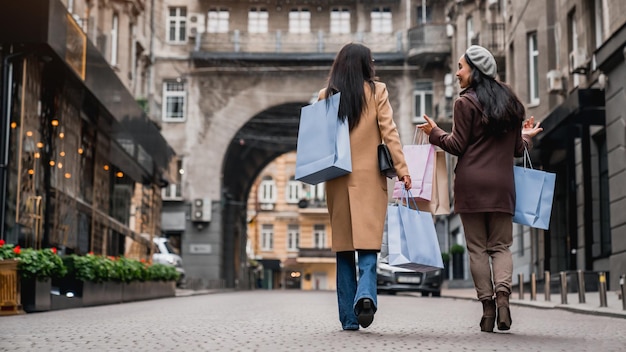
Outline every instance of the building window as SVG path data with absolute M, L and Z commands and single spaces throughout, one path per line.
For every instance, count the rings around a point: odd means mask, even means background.
M 371 29 L 372 33 L 386 33 L 384 34 L 392 33 L 393 29 L 391 8 L 385 7 L 381 7 L 379 8 L 374 8 L 371 13 Z
M 528 34 L 528 63 L 529 95 L 531 104 L 539 104 L 539 84 L 538 61 L 538 56 L 539 54 L 537 44 L 537 32 L 532 33 Z
M 417 24 L 420 25 L 426 24 L 432 22 L 432 14 L 431 7 L 429 7 L 425 5 L 421 5 L 417 7 Z
M 254 7 L 249 10 L 248 16 L 248 33 L 268 33 L 268 19 L 269 17 L 267 9 L 263 8 L 258 8 Z
M 570 72 L 574 71 L 578 66 L 580 64 L 578 58 L 578 37 L 576 25 L 577 25 L 576 20 L 575 11 L 571 11 L 568 16 L 569 47 L 571 50 L 569 56 L 569 66 Z M 580 83 L 580 79 L 578 74 L 572 73 L 572 88 L 578 87 Z
M 414 97 L 414 112 L 413 123 L 421 123 L 425 122 L 423 115 L 428 115 L 429 117 L 433 117 L 433 85 L 431 81 L 422 81 L 415 83 L 413 95 Z
M 603 32 L 604 34 L 603 26 L 604 28 L 603 13 L 604 15 L 603 4 L 603 0 L 594 0 L 594 10 L 593 8 L 594 13 L 593 17 L 594 21 L 594 33 L 595 45 L 596 49 L 600 47 L 603 43 L 604 37 Z
M 287 184 L 286 195 L 286 199 L 287 203 L 296 203 L 300 200 L 301 196 L 301 192 L 302 186 L 301 182 L 297 181 L 296 181 L 294 176 L 291 176 Z
M 176 162 L 177 171 L 176 174 L 176 179 L 166 187 L 162 189 L 162 196 L 164 200 L 182 200 L 182 178 L 184 174 L 183 163 L 183 159 L 178 159 Z
M 119 31 L 119 18 L 117 14 L 114 14 L 112 19 L 111 40 L 111 51 L 110 64 L 115 67 L 118 63 L 118 53 Z
M 325 183 L 318 183 L 320 184 L 312 185 L 308 185 L 308 188 L 306 194 L 306 199 L 310 200 L 321 201 L 325 201 Z
M 271 176 L 265 176 L 260 183 L 258 191 L 258 197 L 260 203 L 270 203 L 272 204 L 276 202 L 276 185 L 274 181 Z
M 310 26 L 311 14 L 308 9 L 292 9 L 289 14 L 289 33 L 310 33 Z
M 261 236 L 261 246 L 263 251 L 271 251 L 273 248 L 273 237 L 274 233 L 272 224 L 264 224 L 262 225 Z
M 299 226 L 297 225 L 288 225 L 287 236 L 287 250 L 290 251 L 297 251 L 299 248 Z
M 225 9 L 212 9 L 208 11 L 207 30 L 208 33 L 228 33 L 229 27 L 229 11 Z
M 315 225 L 314 226 L 313 236 L 314 246 L 316 248 L 326 248 L 326 232 L 325 225 L 321 224 L 317 224 Z
M 183 122 L 185 119 L 185 103 L 186 99 L 185 84 L 184 82 L 171 81 L 164 83 L 163 102 L 163 121 L 170 122 Z
M 168 43 L 186 43 L 186 32 L 187 12 L 186 7 L 170 7 L 167 21 L 168 25 Z
M 466 22 L 466 31 L 467 39 L 466 37 L 467 47 L 468 47 L 476 43 L 474 41 L 476 35 L 474 31 L 473 18 L 471 17 L 467 17 Z
M 349 9 L 345 8 L 332 8 L 330 16 L 330 32 L 334 34 L 346 34 L 350 33 L 350 13 Z

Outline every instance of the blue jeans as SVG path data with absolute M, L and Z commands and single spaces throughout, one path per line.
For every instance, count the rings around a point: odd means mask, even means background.
M 358 251 L 358 281 L 357 278 L 357 265 L 354 251 L 336 252 L 337 274 L 337 290 L 339 317 L 343 330 L 355 330 L 359 328 L 359 324 L 357 318 L 356 305 L 359 300 L 365 298 L 370 298 L 374 305 L 374 313 L 377 308 L 377 275 L 376 271 L 377 259 L 377 251 Z

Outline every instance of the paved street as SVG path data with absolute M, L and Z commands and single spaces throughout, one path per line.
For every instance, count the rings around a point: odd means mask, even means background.
M 379 309 L 374 322 L 369 328 L 351 332 L 341 331 L 336 312 L 335 292 L 271 291 L 256 291 L 226 292 L 96 307 L 28 314 L 0 318 L 0 350 L 5 351 L 292 351 L 551 351 L 623 351 L 626 344 L 626 319 L 575 313 L 557 309 L 541 309 L 533 307 L 512 306 L 513 325 L 510 333 L 480 333 L 478 325 L 481 312 L 480 303 L 466 299 L 416 297 L 412 295 L 379 295 Z

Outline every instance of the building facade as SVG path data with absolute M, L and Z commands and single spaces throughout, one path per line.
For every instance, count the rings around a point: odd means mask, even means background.
M 63 254 L 92 252 L 98 254 L 149 259 L 153 243 L 140 234 L 160 233 L 161 188 L 166 182 L 168 169 L 173 151 L 154 124 L 148 118 L 129 90 L 135 83 L 131 73 L 136 62 L 119 53 L 137 53 L 136 48 L 146 45 L 145 41 L 135 39 L 133 27 L 142 23 L 145 1 L 14 1 L 4 5 L 0 18 L 0 52 L 2 72 L 2 123 L 1 218 L 2 240 L 28 247 L 57 247 Z M 110 39 L 108 53 L 118 53 L 119 57 L 99 50 L 97 43 L 105 38 Z
M 179 239 L 190 285 L 204 287 L 225 283 L 228 287 L 247 287 L 250 274 L 246 259 L 248 220 L 246 213 L 249 195 L 255 181 L 272 160 L 295 149 L 300 108 L 310 102 L 324 85 L 335 54 L 345 44 L 352 41 L 362 42 L 372 49 L 379 78 L 388 85 L 394 115 L 402 140 L 411 141 L 415 126 L 425 113 L 449 125 L 452 96 L 445 96 L 450 53 L 443 8 L 446 3 L 439 1 L 386 0 L 382 1 L 276 0 L 263 2 L 244 0 L 222 1 L 168 0 L 155 4 L 154 72 L 151 89 L 151 118 L 161 121 L 162 132 L 176 152 L 180 178 L 164 191 L 163 228 L 166 235 Z

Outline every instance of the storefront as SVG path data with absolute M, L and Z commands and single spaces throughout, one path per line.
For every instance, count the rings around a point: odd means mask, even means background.
M 0 153 L 2 168 L 0 173 L 1 239 L 28 247 L 57 247 L 66 253 L 94 253 L 110 255 L 146 255 L 149 242 L 138 233 L 160 234 L 161 187 L 167 184 L 166 171 L 173 152 L 156 127 L 149 119 L 96 48 L 58 0 L 46 1 L 28 0 L 4 4 L 0 16 L 1 99 L 2 103 L 0 130 L 2 134 Z

